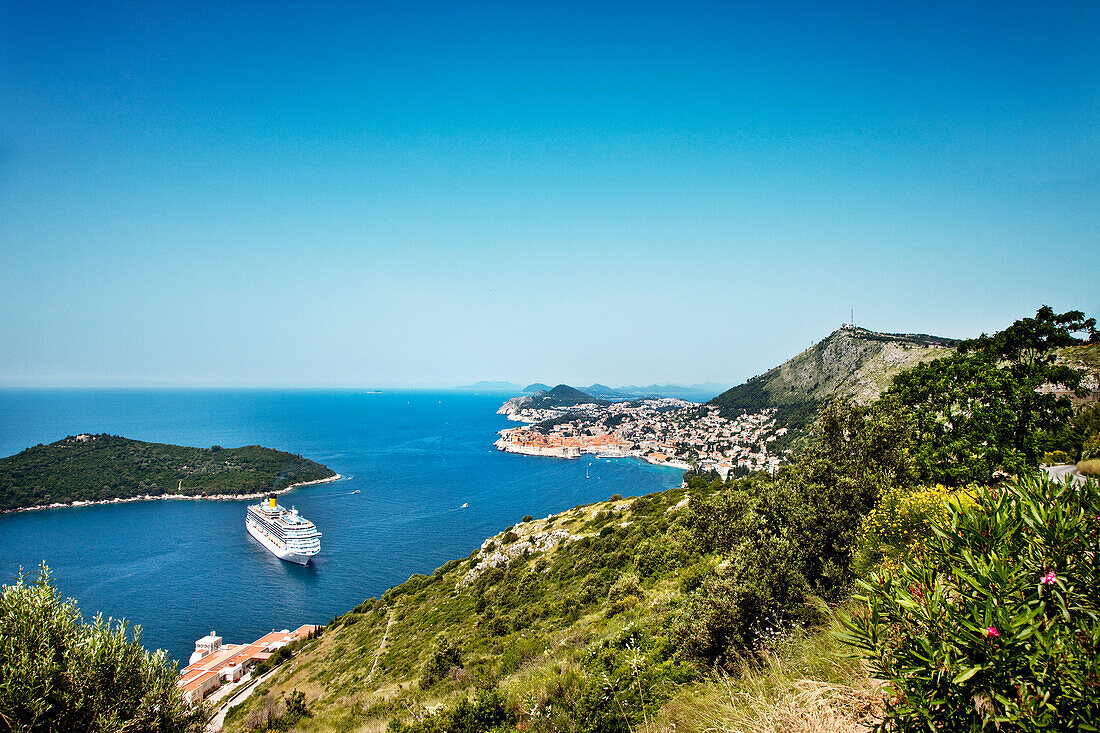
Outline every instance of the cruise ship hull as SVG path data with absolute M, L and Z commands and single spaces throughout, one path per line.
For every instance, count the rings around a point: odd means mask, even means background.
M 313 555 L 302 555 L 289 551 L 285 548 L 280 546 L 252 523 L 251 521 L 246 521 L 246 527 L 250 535 L 273 554 L 283 560 L 301 565 L 307 565 L 310 561 Z

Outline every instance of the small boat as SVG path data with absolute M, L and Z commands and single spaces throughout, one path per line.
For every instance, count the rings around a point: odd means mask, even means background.
M 356 490 L 350 493 L 354 494 L 352 495 L 356 494 L 360 494 L 361 492 L 360 490 Z
M 468 508 L 469 505 L 468 502 L 462 505 L 461 508 Z

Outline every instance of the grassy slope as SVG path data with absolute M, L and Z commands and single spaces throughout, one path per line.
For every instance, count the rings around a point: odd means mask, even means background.
M 826 632 L 786 640 L 764 675 L 751 675 L 739 681 L 702 682 L 693 666 L 668 658 L 668 620 L 679 599 L 684 569 L 718 561 L 713 557 L 687 557 L 682 564 L 633 582 L 648 538 L 662 543 L 675 542 L 676 515 L 685 510 L 686 488 L 648 496 L 591 505 L 513 527 L 514 542 L 506 531 L 465 560 L 448 563 L 429 576 L 416 575 L 378 600 L 370 599 L 332 623 L 318 642 L 288 663 L 227 718 L 226 730 L 244 730 L 248 713 L 294 689 L 305 691 L 314 715 L 294 728 L 303 731 L 382 731 L 393 716 L 407 721 L 439 705 L 449 705 L 485 686 L 494 685 L 525 710 L 553 697 L 553 704 L 570 695 L 560 690 L 561 680 L 570 675 L 590 680 L 592 656 L 622 647 L 623 638 L 637 636 L 659 681 L 649 693 L 653 701 L 664 701 L 664 710 L 649 713 L 682 731 L 707 728 L 707 718 L 690 711 L 708 709 L 732 721 L 730 705 L 745 707 L 741 717 L 753 717 L 783 696 L 773 690 L 809 674 L 811 685 L 868 687 L 864 676 L 854 666 L 833 660 L 834 643 Z M 470 568 L 505 547 L 523 547 L 527 538 L 565 528 L 573 539 L 548 549 L 518 555 L 507 567 L 486 572 L 476 581 L 465 585 Z M 425 692 L 418 685 L 421 673 L 441 633 L 461 648 L 464 665 Z M 730 702 L 730 690 L 740 690 Z M 777 669 L 787 676 L 781 683 Z
M 232 449 L 187 447 L 143 442 L 115 436 L 99 435 L 83 441 L 70 437 L 51 444 L 32 447 L 16 455 L 0 459 L 0 510 L 78 500 L 86 501 L 160 494 L 208 495 L 250 493 L 281 489 L 291 484 L 334 476 L 334 472 L 322 465 L 296 455 L 258 446 L 248 446 Z

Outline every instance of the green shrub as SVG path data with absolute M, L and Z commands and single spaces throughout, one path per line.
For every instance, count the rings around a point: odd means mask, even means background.
M 389 733 L 486 733 L 493 730 L 504 730 L 506 725 L 512 722 L 515 717 L 500 692 L 494 689 L 480 692 L 475 699 L 462 698 L 455 707 L 434 713 L 412 724 L 405 724 L 396 719 L 392 720 L 388 727 Z
M 666 569 L 668 564 L 666 547 L 667 543 L 654 539 L 646 539 L 637 546 L 634 561 L 635 568 L 641 578 L 647 578 L 658 574 Z
M 526 515 L 522 518 L 521 522 L 525 523 L 533 521 L 533 516 L 531 515 Z
M 714 574 L 714 567 L 709 563 L 704 561 L 700 561 L 684 569 L 679 575 L 681 593 L 687 595 L 701 586 L 706 578 Z
M 1083 458 L 1088 459 L 1093 459 L 1100 458 L 1100 434 L 1095 434 L 1087 437 L 1083 440 L 1081 453 Z
M 1044 453 L 1041 459 L 1041 462 L 1048 465 L 1059 464 L 1066 464 L 1071 462 L 1071 458 L 1069 454 L 1061 449 Z
M 741 537 L 749 530 L 756 519 L 754 514 L 757 501 L 749 492 L 730 488 L 720 490 L 710 496 L 693 499 L 683 517 L 683 522 L 688 529 L 697 551 L 704 553 L 726 553 L 732 550 Z
M 931 527 L 934 523 L 942 523 L 950 514 L 950 506 L 969 501 L 969 494 L 964 490 L 955 490 L 939 485 L 919 488 L 895 487 L 884 492 L 877 507 L 864 518 L 861 532 L 853 558 L 853 567 L 857 573 L 864 574 L 883 561 L 894 566 L 905 558 L 921 553 L 932 534 Z
M 891 689 L 885 708 L 884 730 L 974 731 L 979 730 L 1092 730 L 1100 716 L 1100 620 L 1100 565 L 1096 561 L 1100 531 L 1100 483 L 1092 481 L 1078 488 L 1040 477 L 1027 477 L 1002 490 L 982 493 L 934 528 L 935 535 L 923 554 L 904 560 L 895 572 L 883 571 L 860 583 L 864 610 L 845 622 L 844 640 L 861 650 L 874 676 L 887 682 Z
M 816 614 L 811 611 L 803 614 L 803 606 L 813 597 L 800 570 L 799 551 L 787 538 L 769 537 L 754 547 L 732 555 L 721 572 L 705 574 L 698 588 L 689 595 L 673 619 L 672 632 L 680 656 L 709 667 L 734 671 L 744 654 L 765 644 L 767 639 L 787 625 Z
M 439 636 L 420 677 L 419 684 L 422 689 L 427 689 L 446 676 L 451 670 L 462 666 L 461 654 L 459 648 L 447 636 Z
M 174 665 L 170 664 L 162 650 L 150 655 L 140 645 L 140 628 L 135 627 L 129 639 L 125 621 L 114 623 L 99 616 L 89 625 L 72 599 L 63 600 L 50 581 L 48 568 L 41 566 L 35 583 L 29 584 L 21 573 L 14 585 L 5 585 L 0 596 L 0 719 L 3 729 L 28 733 L 55 731 L 87 731 L 99 733 L 127 730 L 158 732 L 202 731 L 205 710 L 185 705 Z
M 546 641 L 537 636 L 517 635 L 508 638 L 504 643 L 499 662 L 499 672 L 501 676 L 506 676 L 516 671 L 528 661 L 544 651 L 547 646 Z
M 614 601 L 631 596 L 638 597 L 643 596 L 639 583 L 638 577 L 633 575 L 624 575 L 617 580 L 611 587 L 608 592 L 608 596 L 609 600 Z
M 262 733 L 269 731 L 287 731 L 291 729 L 302 719 L 311 716 L 306 702 L 304 693 L 296 689 L 289 693 L 284 693 L 281 707 L 269 697 L 265 696 L 261 704 L 250 712 L 246 719 L 244 724 L 247 730 Z M 229 711 L 238 714 L 233 717 L 239 717 L 239 705 Z M 225 720 L 231 719 L 228 712 Z
M 518 540 L 518 536 L 514 531 L 509 530 L 503 535 L 502 539 L 502 543 L 507 544 L 513 543 Z

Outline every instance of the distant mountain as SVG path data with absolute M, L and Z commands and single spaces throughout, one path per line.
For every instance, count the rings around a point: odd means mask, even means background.
M 477 391 L 511 392 L 516 393 L 521 391 L 520 385 L 511 382 L 503 381 L 480 381 L 473 384 L 457 387 L 458 390 Z
M 548 385 L 540 383 L 533 383 L 520 390 L 525 394 L 533 394 L 542 391 L 548 391 L 552 388 Z
M 768 408 L 778 408 L 778 423 L 794 429 L 802 428 L 812 419 L 821 401 L 830 396 L 836 395 L 864 403 L 873 401 L 889 386 L 894 376 L 916 364 L 952 353 L 958 340 L 920 334 L 902 334 L 880 333 L 846 324 L 812 347 L 774 368 L 713 398 L 709 404 L 718 406 L 725 417 Z
M 670 397 L 698 402 L 703 402 L 713 397 L 727 388 L 728 384 L 677 385 L 673 384 L 641 386 L 631 385 L 613 388 L 598 383 L 585 388 L 584 391 L 594 396 L 610 400 L 629 400 L 649 398 Z

